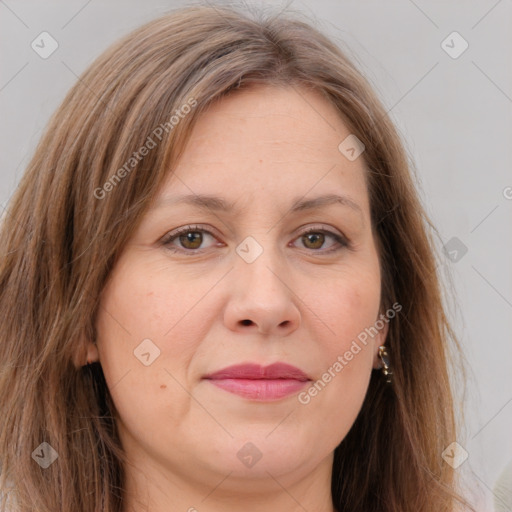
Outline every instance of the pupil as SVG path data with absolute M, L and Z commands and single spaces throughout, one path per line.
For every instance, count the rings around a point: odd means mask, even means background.
M 317 248 L 322 246 L 323 244 L 324 235 L 321 233 L 312 233 L 307 235 L 308 241 Z M 320 242 L 319 244 L 317 243 Z
M 201 233 L 197 232 L 189 232 L 181 236 L 181 241 L 186 247 L 191 248 L 197 248 L 201 243 Z M 186 244 L 190 244 L 193 246 L 188 245 Z

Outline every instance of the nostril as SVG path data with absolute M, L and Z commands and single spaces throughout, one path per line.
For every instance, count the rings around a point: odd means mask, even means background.
M 251 325 L 252 323 L 252 321 L 248 319 L 243 320 L 241 321 L 242 325 Z

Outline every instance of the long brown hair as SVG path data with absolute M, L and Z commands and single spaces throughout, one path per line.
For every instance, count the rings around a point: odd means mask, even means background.
M 364 77 L 337 46 L 309 24 L 296 17 L 243 13 L 234 8 L 198 6 L 174 11 L 139 28 L 108 49 L 85 71 L 53 116 L 12 199 L 1 226 L 0 291 L 0 411 L 1 492 L 12 495 L 17 511 L 67 512 L 71 510 L 113 512 L 122 511 L 125 459 L 114 422 L 114 407 L 99 362 L 85 367 L 85 340 L 95 340 L 95 319 L 102 290 L 121 251 L 185 146 L 196 119 L 214 101 L 240 89 L 260 84 L 318 90 L 337 110 L 353 134 L 363 142 L 372 221 L 380 252 L 382 272 L 382 311 L 397 301 L 404 308 L 389 325 L 388 344 L 394 375 L 393 385 L 384 385 L 379 372 L 373 372 L 365 401 L 355 424 L 335 451 L 332 481 L 333 504 L 341 512 L 434 512 L 451 511 L 464 500 L 457 496 L 453 470 L 440 455 L 457 436 L 449 371 L 450 347 L 459 347 L 444 312 L 429 221 L 417 195 L 405 149 L 389 117 Z M 47 442 L 59 456 L 46 470 L 36 463 L 37 450 L 48 450 Z

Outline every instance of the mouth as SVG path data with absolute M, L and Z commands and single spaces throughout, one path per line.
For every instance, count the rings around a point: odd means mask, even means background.
M 298 368 L 285 363 L 275 363 L 265 367 L 258 364 L 251 363 L 231 366 L 206 376 L 203 378 L 219 388 L 247 399 L 257 401 L 275 401 L 296 393 L 306 386 L 311 380 L 306 373 Z

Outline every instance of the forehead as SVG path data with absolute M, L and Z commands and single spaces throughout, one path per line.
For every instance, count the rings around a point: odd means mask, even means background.
M 350 162 L 337 147 L 351 133 L 334 106 L 317 92 L 296 87 L 259 86 L 237 92 L 214 103 L 198 118 L 184 151 L 165 183 L 160 195 L 209 194 L 235 199 L 243 194 L 252 196 L 261 202 L 278 203 L 302 196 L 336 193 L 351 197 L 365 209 L 368 201 L 366 191 L 364 159 L 360 157 Z

